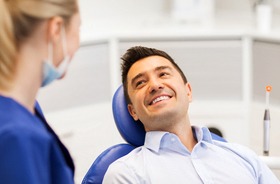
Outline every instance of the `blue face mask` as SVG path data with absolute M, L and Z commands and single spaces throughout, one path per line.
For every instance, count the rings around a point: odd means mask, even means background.
M 54 67 L 53 62 L 53 48 L 51 43 L 48 44 L 48 59 L 44 60 L 43 63 L 43 77 L 41 87 L 47 86 L 47 85 L 56 80 L 62 77 L 63 75 L 66 71 L 70 62 L 70 58 L 68 54 L 67 53 L 67 48 L 65 32 L 64 27 L 62 27 L 62 43 L 64 58 L 63 60 L 57 68 Z
M 61 75 L 53 65 L 48 62 L 44 61 L 43 66 L 43 78 L 41 86 L 42 87 L 46 86 L 55 80 L 60 78 L 61 76 Z

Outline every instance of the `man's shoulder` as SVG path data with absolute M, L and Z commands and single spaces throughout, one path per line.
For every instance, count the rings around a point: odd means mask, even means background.
M 138 175 L 142 175 L 145 169 L 144 170 L 143 164 L 144 158 L 143 156 L 146 149 L 144 146 L 141 146 L 136 148 L 126 155 L 118 159 L 112 163 L 110 165 L 108 169 L 105 174 L 104 178 L 103 183 L 112 183 L 117 182 L 115 183 L 120 183 L 120 181 L 126 181 L 124 182 L 131 181 L 135 181 Z M 132 182 L 130 183 L 134 183 L 136 182 Z M 134 172 L 137 171 L 137 173 Z
M 236 153 L 237 154 L 242 154 L 242 155 L 244 154 L 252 156 L 253 155 L 255 156 L 256 155 L 254 151 L 247 147 L 243 145 L 236 143 L 225 142 L 219 141 L 215 141 L 214 139 L 213 143 L 217 146 L 224 148 Z
M 118 159 L 109 165 L 111 169 L 114 168 L 114 170 L 119 170 L 124 168 L 129 169 L 142 167 L 145 161 L 146 160 L 144 160 L 146 153 L 151 151 L 144 146 L 140 146 L 132 150 L 131 152 L 124 156 Z
M 135 161 L 136 158 L 140 159 L 139 158 L 140 155 L 140 158 L 146 148 L 143 146 L 139 146 L 141 147 L 138 147 L 132 150 L 131 152 L 124 156 L 116 160 L 114 163 L 117 162 L 123 162 L 127 163 L 131 161 Z
M 215 145 L 227 150 L 231 152 L 241 158 L 245 161 L 247 162 L 255 168 L 259 166 L 258 165 L 260 161 L 259 157 L 257 155 L 254 151 L 247 147 L 243 145 L 236 143 L 228 143 L 217 141 L 213 141 Z

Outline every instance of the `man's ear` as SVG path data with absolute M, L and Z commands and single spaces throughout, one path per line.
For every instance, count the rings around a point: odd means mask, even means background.
M 187 82 L 186 85 L 187 95 L 190 103 L 192 100 L 192 89 L 190 83 Z
M 133 118 L 136 122 L 138 119 L 139 119 L 136 113 L 132 104 L 128 104 L 127 107 L 130 114 Z
M 53 43 L 58 43 L 58 42 L 61 38 L 61 30 L 64 23 L 64 21 L 62 17 L 56 16 L 52 18 L 48 21 L 48 33 L 47 31 L 48 36 L 48 40 L 52 42 Z

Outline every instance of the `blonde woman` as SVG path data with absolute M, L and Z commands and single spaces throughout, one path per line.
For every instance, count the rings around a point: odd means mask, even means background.
M 77 0 L 0 0 L 0 113 L 0 183 L 11 184 L 11 183 L 30 184 L 69 184 L 74 183 L 74 165 L 70 155 L 55 133 L 47 123 L 36 101 L 36 96 L 40 87 L 46 86 L 56 79 L 62 78 L 65 74 L 72 57 L 79 46 L 79 34 L 80 18 Z

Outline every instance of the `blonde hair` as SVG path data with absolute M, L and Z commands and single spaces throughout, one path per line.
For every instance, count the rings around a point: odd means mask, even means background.
M 32 35 L 32 33 L 36 28 L 39 23 L 43 21 L 51 18 L 55 16 L 60 16 L 64 19 L 66 26 L 73 14 L 77 12 L 78 10 L 77 0 L 0 0 L 0 64 L 0 88 L 8 88 L 9 83 L 12 79 L 14 73 L 16 62 L 17 53 L 19 45 L 27 38 Z

